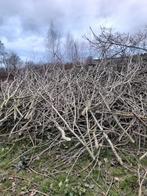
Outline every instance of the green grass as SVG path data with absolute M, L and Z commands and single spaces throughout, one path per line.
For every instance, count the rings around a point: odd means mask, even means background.
M 113 196 L 126 195 L 130 195 L 134 196 L 138 194 L 138 179 L 136 174 L 118 164 L 114 164 L 114 157 L 111 151 L 107 149 L 102 151 L 101 158 L 98 163 L 89 175 L 89 173 L 93 166 L 93 163 L 89 168 L 90 158 L 86 155 L 77 162 L 71 173 L 67 175 L 70 170 L 72 165 L 70 164 L 62 168 L 58 167 L 57 162 L 61 165 L 60 160 L 55 161 L 57 152 L 47 152 L 33 162 L 30 166 L 31 169 L 27 168 L 21 168 L 19 172 L 17 171 L 17 167 L 21 161 L 21 155 L 23 154 L 29 160 L 33 156 L 38 154 L 48 146 L 33 147 L 33 149 L 28 141 L 22 141 L 12 145 L 0 145 L 0 195 L 4 196 L 19 195 L 29 195 L 33 190 L 37 190 L 36 195 L 44 195 L 42 194 L 57 196 L 90 196 L 105 195 L 109 189 L 108 195 Z M 131 161 L 135 159 L 128 155 L 127 160 Z M 132 167 L 137 170 L 137 161 L 135 165 L 135 162 Z

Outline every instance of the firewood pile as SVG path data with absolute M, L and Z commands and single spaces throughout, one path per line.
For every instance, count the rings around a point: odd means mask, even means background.
M 101 149 L 108 148 L 112 151 L 118 162 L 123 166 L 123 161 L 118 150 L 131 146 L 135 146 L 141 157 L 146 155 L 145 149 L 147 145 L 147 77 L 146 73 L 142 73 L 142 66 L 136 63 L 129 63 L 123 66 L 121 70 L 117 70 L 115 65 L 109 65 L 103 62 L 94 67 L 90 67 L 88 70 L 83 67 L 79 68 L 73 68 L 69 70 L 50 68 L 42 75 L 34 71 L 27 71 L 10 82 L 6 81 L 1 82 L 0 101 L 0 142 L 10 141 L 22 138 L 28 138 L 35 144 L 39 141 L 49 140 L 54 143 L 53 147 L 62 142 L 68 144 L 69 148 L 66 156 L 80 156 L 86 152 L 92 160 L 96 160 L 100 155 Z

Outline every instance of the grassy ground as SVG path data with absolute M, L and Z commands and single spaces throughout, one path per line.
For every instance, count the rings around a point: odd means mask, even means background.
M 138 195 L 138 191 L 139 187 L 137 170 L 138 172 L 138 161 L 136 157 L 125 154 L 125 152 L 122 152 L 123 159 L 128 167 L 128 169 L 118 165 L 113 156 L 110 150 L 103 150 L 101 155 L 101 159 L 95 164 L 90 162 L 90 159 L 86 155 L 79 160 L 75 165 L 71 172 L 72 163 L 68 163 L 64 164 L 60 159 L 60 156 L 55 152 L 48 152 L 48 151 L 41 155 L 40 152 L 45 149 L 45 146 L 35 147 L 30 148 L 29 143 L 20 141 L 13 144 L 1 144 L 0 149 L 0 195 L 4 196 L 19 195 L 27 195 L 32 196 L 36 195 L 41 196 L 41 195 L 66 196 L 91 196 L 104 195 L 117 196 L 124 195 L 133 196 Z M 143 195 L 147 195 L 147 185 L 146 180 L 142 186 Z M 140 171 L 143 172 L 146 167 L 147 160 L 145 159 L 141 164 Z M 29 168 L 27 166 L 29 162 Z

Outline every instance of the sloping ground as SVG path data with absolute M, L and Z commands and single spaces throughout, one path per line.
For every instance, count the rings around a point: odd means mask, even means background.
M 22 194 L 31 195 L 35 194 L 60 195 L 132 195 L 136 195 L 146 191 L 146 167 L 144 163 L 146 162 L 147 132 L 147 79 L 144 64 L 133 63 L 131 62 L 123 65 L 101 63 L 95 67 L 87 69 L 76 67 L 70 70 L 63 70 L 59 68 L 51 67 L 42 75 L 30 70 L 18 76 L 11 82 L 6 81 L 1 83 L 0 104 L 0 114 L 1 170 L 2 175 L 1 186 L 2 194 L 7 195 L 20 195 L 22 186 L 27 187 Z M 47 181 L 47 191 L 43 190 L 42 183 Z M 34 178 L 39 176 L 43 176 L 36 183 Z M 32 180 L 30 176 L 34 176 Z

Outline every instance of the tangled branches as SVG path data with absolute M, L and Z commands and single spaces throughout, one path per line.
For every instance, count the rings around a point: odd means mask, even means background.
M 76 67 L 69 70 L 49 68 L 43 76 L 33 71 L 26 71 L 25 74 L 18 76 L 11 82 L 2 82 L 0 96 L 0 138 L 1 142 L 22 137 L 31 139 L 32 143 L 42 139 L 46 139 L 53 142 L 60 133 L 59 141 L 64 141 L 70 144 L 70 148 L 65 155 L 76 157 L 87 152 L 92 160 L 96 160 L 100 155 L 100 150 L 106 148 L 110 148 L 118 161 L 123 166 L 123 161 L 119 153 L 119 148 L 128 145 L 135 144 L 139 152 L 146 146 L 147 134 L 147 80 L 146 74 L 141 65 L 131 62 L 123 65 L 121 70 L 118 71 L 116 63 L 109 65 L 107 63 L 101 62 L 93 68 L 86 69 L 83 67 Z

